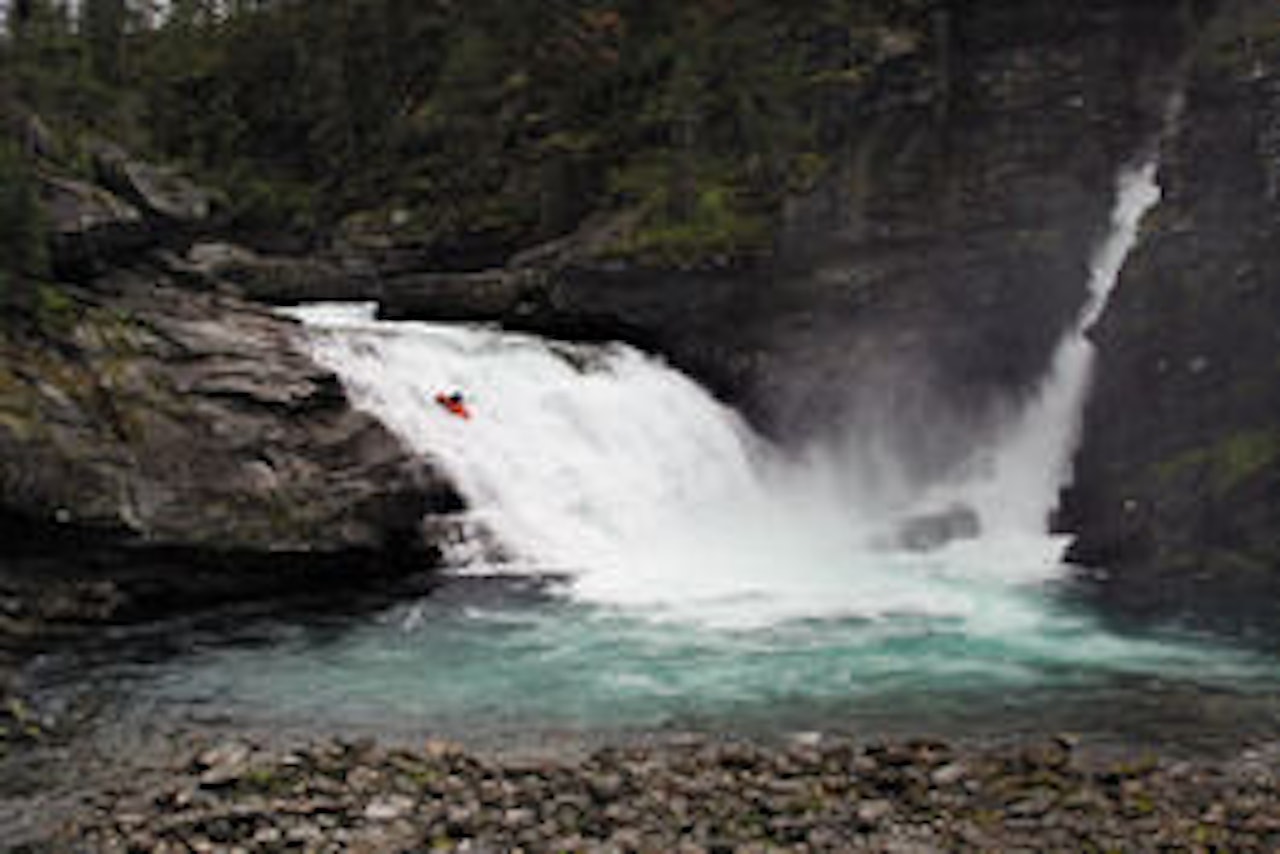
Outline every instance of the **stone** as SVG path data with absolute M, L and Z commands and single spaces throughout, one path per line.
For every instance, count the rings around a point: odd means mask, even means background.
M 221 241 L 203 241 L 192 244 L 181 264 L 181 270 L 211 282 L 228 283 L 234 286 L 239 294 L 247 298 L 276 305 L 291 305 L 303 302 L 323 300 L 368 301 L 381 299 L 381 283 L 365 274 L 347 269 L 338 262 L 320 257 L 291 257 L 261 254 L 245 247 Z
M 415 804 L 414 800 L 408 797 L 395 795 L 387 797 L 378 798 L 370 802 L 364 810 L 364 816 L 368 821 L 389 822 L 405 817 L 413 811 Z
M 589 787 L 593 797 L 600 802 L 609 802 L 615 800 L 621 795 L 624 785 L 623 777 L 616 774 L 603 774 L 592 778 L 589 782 Z
M 930 776 L 931 783 L 938 787 L 946 787 L 954 785 L 964 780 L 968 773 L 968 769 L 961 763 L 951 763 L 934 770 Z
M 139 253 L 153 242 L 154 234 L 137 208 L 102 188 L 83 181 L 50 173 L 41 173 L 40 178 L 40 199 L 51 233 L 50 240 L 54 270 L 61 275 L 78 280 L 106 270 L 108 264 L 117 259 Z
M 880 799 L 862 801 L 857 805 L 856 816 L 860 825 L 865 829 L 875 828 L 895 812 L 891 801 Z
M 794 733 L 789 736 L 789 741 L 798 747 L 807 748 L 817 748 L 823 741 L 824 737 L 823 733 L 815 731 L 801 732 Z
M 265 826 L 256 830 L 252 837 L 254 842 L 263 845 L 271 845 L 280 842 L 283 838 L 283 833 L 278 827 L 272 826 Z
M 173 168 L 158 166 L 132 156 L 121 147 L 109 141 L 100 140 L 90 145 L 90 155 L 99 181 L 108 189 L 138 206 L 149 215 L 175 224 L 195 225 L 209 219 L 213 214 L 218 198 L 216 194 L 199 186 Z

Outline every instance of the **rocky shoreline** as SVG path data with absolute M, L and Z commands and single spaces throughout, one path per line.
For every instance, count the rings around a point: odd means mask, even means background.
M 777 743 L 690 736 L 597 749 L 585 755 L 487 755 L 435 740 L 409 747 L 333 738 L 288 746 L 237 739 L 208 745 L 197 738 L 148 773 L 129 775 L 61 815 L 56 833 L 16 850 L 109 852 L 394 851 L 650 851 L 654 852 L 875 851 L 1271 851 L 1280 846 L 1280 744 L 1249 747 L 1231 757 L 1179 759 L 1099 749 L 1065 736 L 1014 745 L 964 745 L 929 739 L 859 742 L 808 733 Z

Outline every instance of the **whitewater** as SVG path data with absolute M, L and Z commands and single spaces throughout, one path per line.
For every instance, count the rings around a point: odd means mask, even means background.
M 478 572 L 561 574 L 569 579 L 568 594 L 585 601 L 722 626 L 759 626 L 800 618 L 881 617 L 892 614 L 989 618 L 991 594 L 1044 584 L 1060 576 L 1063 542 L 1047 534 L 1047 520 L 1068 474 L 1093 360 L 1085 330 L 1097 317 L 1137 236 L 1141 215 L 1159 200 L 1154 163 L 1122 174 L 1110 234 L 1094 261 L 1087 304 L 1059 348 L 1040 393 L 977 450 L 965 477 L 938 484 L 906 483 L 900 461 L 866 453 L 878 437 L 854 437 L 840 446 L 863 454 L 816 448 L 798 455 L 783 454 L 755 435 L 737 414 L 680 372 L 627 346 L 574 345 L 480 327 L 376 322 L 374 305 L 308 307 L 293 312 L 312 329 L 315 355 L 342 377 L 356 405 L 374 413 L 417 452 L 435 459 L 458 484 L 472 511 L 447 554 L 453 567 Z M 462 420 L 433 402 L 437 393 L 464 391 L 474 418 Z M 903 535 L 910 531 L 935 531 L 921 544 Z
M 624 345 L 571 344 L 479 326 L 377 321 L 375 305 L 311 305 L 288 311 L 303 322 L 315 358 L 339 375 L 355 405 L 371 413 L 455 482 L 467 505 L 457 519 L 430 521 L 447 563 L 433 590 L 321 634 L 282 622 L 271 637 L 222 642 L 163 670 L 134 695 L 167 708 L 230 709 L 249 717 L 391 727 L 407 722 L 464 737 L 528 738 L 531 732 L 707 727 L 777 731 L 850 727 L 1006 734 L 1015 730 L 1114 728 L 1140 719 L 1162 734 L 1184 728 L 1169 715 L 1192 717 L 1201 732 L 1233 731 L 1214 716 L 1237 714 L 1203 689 L 1238 691 L 1257 680 L 1274 685 L 1272 667 L 1243 654 L 1175 634 L 1124 635 L 1104 626 L 1072 597 L 1072 571 L 1061 562 L 1067 540 L 1049 533 L 1049 518 L 1069 474 L 1094 364 L 1086 329 L 1096 320 L 1140 231 L 1142 215 L 1159 201 L 1155 164 L 1145 163 L 1121 175 L 1109 230 L 1094 259 L 1088 298 L 1036 393 L 1011 403 L 997 430 L 979 436 L 946 477 L 920 484 L 904 474 L 915 468 L 876 449 L 895 446 L 874 435 L 851 435 L 834 444 L 782 450 L 753 432 L 738 414 L 668 363 Z M 461 419 L 436 403 L 437 394 L 462 391 L 472 417 Z

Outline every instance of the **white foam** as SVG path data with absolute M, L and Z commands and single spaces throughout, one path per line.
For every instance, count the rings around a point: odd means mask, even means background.
M 1002 634 L 1040 618 L 1022 592 L 1060 576 L 1063 541 L 1048 535 L 1046 521 L 1069 470 L 1093 356 L 1086 336 L 1135 241 L 1141 216 L 1159 197 L 1153 165 L 1122 175 L 1112 229 L 1094 264 L 1090 301 L 1054 359 L 1053 370 L 1036 399 L 1013 417 L 992 451 L 990 464 L 965 482 L 908 487 L 892 474 L 901 467 L 873 452 L 877 437 L 851 437 L 844 444 L 864 451 L 853 456 L 817 448 L 798 459 L 784 459 L 752 432 L 735 413 L 667 364 L 624 346 L 569 345 L 480 327 L 375 322 L 369 306 L 328 306 L 291 312 L 312 326 L 317 357 L 340 374 L 357 404 L 374 413 L 418 452 L 432 456 L 453 476 L 469 504 L 472 524 L 496 537 L 507 559 L 498 568 L 491 548 L 455 548 L 452 559 L 462 569 L 568 573 L 574 597 L 643 614 L 744 627 L 813 618 L 877 618 L 907 614 L 962 618 L 972 632 Z M 982 533 L 921 554 L 893 547 L 895 530 L 913 513 L 957 507 L 976 509 Z M 474 417 L 464 421 L 434 403 L 437 392 L 464 391 Z

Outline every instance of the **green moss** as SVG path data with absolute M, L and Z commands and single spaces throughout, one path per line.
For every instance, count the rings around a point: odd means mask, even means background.
M 1280 431 L 1272 429 L 1260 429 L 1233 433 L 1209 447 L 1193 449 L 1156 465 L 1153 472 L 1162 488 L 1176 488 L 1188 478 L 1203 478 L 1214 496 L 1219 497 L 1232 491 L 1250 479 L 1280 462 Z
M 296 774 L 290 769 L 285 769 L 270 767 L 259 767 L 248 770 L 235 786 L 242 793 L 270 796 L 280 796 L 290 792 L 296 779 Z
M 58 336 L 68 335 L 74 329 L 82 314 L 82 309 L 78 302 L 62 288 L 51 284 L 36 284 L 34 310 L 38 326 L 47 333 Z
M 665 266 L 699 266 L 767 251 L 770 237 L 769 218 L 753 206 L 726 165 L 710 159 L 687 164 L 669 154 L 658 154 L 643 158 L 613 176 L 613 190 L 641 212 L 639 226 L 621 237 L 605 251 L 608 256 L 648 265 Z
M 788 191 L 795 193 L 806 193 L 814 190 L 819 181 L 827 172 L 830 167 L 830 157 L 816 152 L 807 151 L 799 153 L 792 159 L 788 175 Z
M 1239 434 L 1230 438 L 1222 445 L 1220 454 L 1217 459 L 1216 472 L 1219 490 L 1228 491 L 1252 476 L 1274 465 L 1280 458 L 1280 433 L 1271 431 L 1259 431 Z
M 1264 54 L 1271 54 L 1280 49 L 1280 20 L 1265 12 L 1257 13 L 1255 20 L 1246 16 L 1232 22 L 1228 30 L 1220 35 L 1211 44 L 1211 59 L 1220 67 L 1237 72 L 1251 70 L 1256 60 Z
M 402 775 L 414 789 L 424 790 L 429 788 L 438 782 L 442 778 L 439 772 L 429 768 L 414 768 L 402 771 Z
M 695 267 L 722 262 L 763 250 L 766 246 L 769 234 L 766 223 L 762 218 L 734 217 L 721 219 L 701 220 L 678 224 L 663 224 L 646 228 L 617 243 L 609 254 L 615 257 L 652 265 L 686 267 Z
M 556 131 L 547 136 L 541 143 L 540 148 L 544 154 L 581 155 L 591 153 L 601 145 L 601 134 L 592 131 L 572 129 Z
M 1276 556 L 1274 546 L 1269 555 L 1265 544 L 1251 543 L 1251 548 L 1258 549 L 1258 553 L 1238 550 L 1216 549 L 1209 552 L 1199 560 L 1196 564 L 1210 566 L 1225 576 L 1240 577 L 1251 575 L 1265 575 L 1274 573 L 1276 564 L 1275 560 Z

